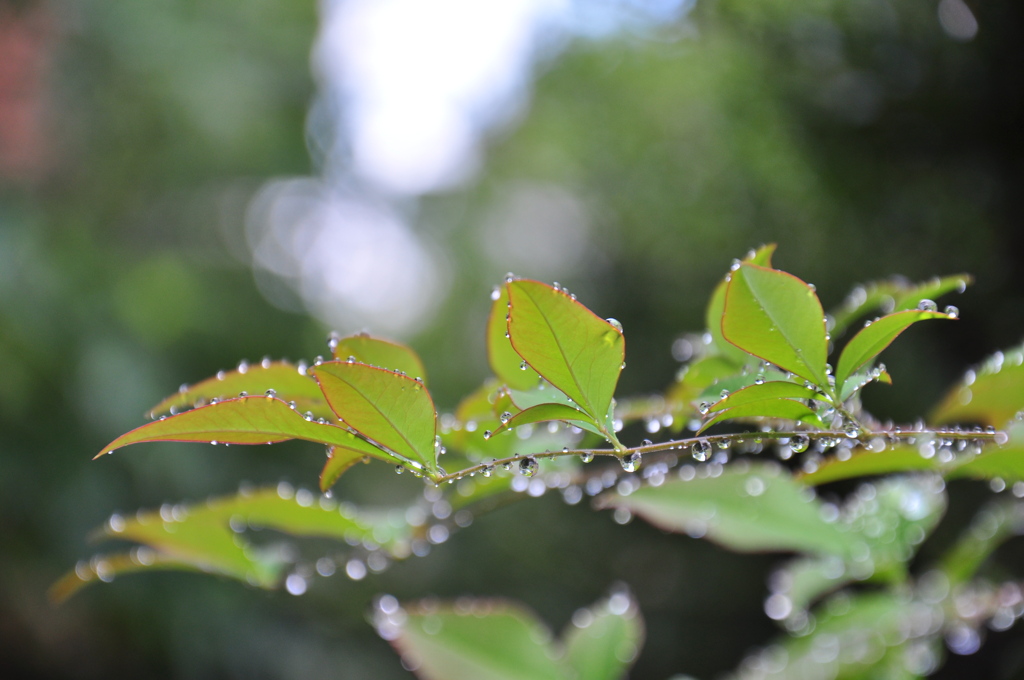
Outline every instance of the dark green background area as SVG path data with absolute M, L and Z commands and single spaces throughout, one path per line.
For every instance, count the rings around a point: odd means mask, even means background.
M 86 590 L 59 608 L 46 602 L 46 587 L 93 549 L 85 537 L 113 512 L 234 492 L 240 480 L 314 487 L 324 452 L 314 445 L 215 448 L 182 444 L 145 445 L 90 463 L 101 446 L 142 421 L 142 413 L 183 382 L 195 382 L 243 359 L 324 354 L 326 329 L 305 316 L 276 309 L 261 297 L 250 269 L 233 251 L 250 196 L 269 178 L 314 173 L 305 144 L 305 120 L 315 89 L 307 61 L 317 21 L 315 4 L 277 0 L 182 2 L 52 3 L 49 134 L 57 158 L 42 178 L 0 177 L 0 666 L 10 678 L 407 678 L 396 657 L 365 620 L 374 594 L 389 592 L 401 599 L 468 594 L 519 598 L 559 631 L 575 610 L 602 597 L 616 580 L 630 584 L 647 621 L 648 641 L 631 678 L 659 680 L 681 672 L 708 679 L 735 667 L 746 651 L 776 635 L 761 607 L 772 556 L 740 556 L 636 522 L 620 527 L 604 512 L 563 505 L 550 495 L 487 514 L 424 558 L 414 558 L 363 580 L 317 579 L 304 597 L 261 591 L 214 577 L 167 573 L 133 576 Z M 508 187 L 526 183 L 564 186 L 583 201 L 593 226 L 581 268 L 557 278 L 599 315 L 622 321 L 628 342 L 622 396 L 662 390 L 678 369 L 669 348 L 680 332 L 702 330 L 705 301 L 734 258 L 764 242 L 780 243 L 774 264 L 814 283 L 827 309 L 859 282 L 900 273 L 912 279 L 969 271 L 977 283 L 958 298 L 962 321 L 913 327 L 883 356 L 896 384 L 869 387 L 864 401 L 882 418 L 915 419 L 971 364 L 1023 337 L 1024 44 L 1019 38 L 1024 10 L 1017 1 L 970 2 L 982 28 L 973 42 L 959 43 L 942 33 L 933 3 L 910 0 L 811 1 L 700 0 L 686 22 L 600 40 L 579 38 L 537 70 L 531 102 L 523 118 L 489 140 L 483 173 L 465 188 L 424 198 L 415 228 L 449 252 L 451 292 L 430 326 L 408 341 L 423 355 L 439 407 L 449 409 L 487 376 L 483 331 L 490 287 L 507 268 L 480 256 L 480 226 Z M 1021 632 L 999 633 L 974 657 L 950 660 L 940 677 L 1004 678 L 1022 673 Z M 375 506 L 415 494 L 415 481 L 362 465 L 338 487 L 337 495 Z M 964 521 L 980 490 L 956 481 L 944 541 Z M 1020 549 L 1001 551 L 1000 574 L 1022 576 Z

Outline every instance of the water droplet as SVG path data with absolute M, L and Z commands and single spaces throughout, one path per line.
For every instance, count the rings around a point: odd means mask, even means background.
M 494 465 L 485 465 L 481 470 L 481 474 L 485 477 L 490 477 L 494 470 Z
M 349 355 L 346 360 L 346 363 L 351 364 L 355 364 L 356 360 L 355 356 L 351 355 Z
M 521 362 L 520 366 L 520 370 L 525 371 L 529 368 L 529 367 L 526 361 L 525 360 Z
M 707 461 L 710 455 L 712 447 L 706 440 L 700 440 L 693 443 L 691 450 L 692 457 L 699 462 L 703 462 Z
M 273 388 L 266 390 L 265 395 L 268 398 L 272 399 L 276 396 L 276 392 Z
M 851 423 L 846 425 L 844 429 L 844 433 L 848 438 L 853 439 L 857 439 L 861 434 L 861 429 L 856 423 Z
M 934 312 L 938 310 L 937 304 L 933 301 L 929 299 L 923 299 L 918 302 L 917 308 L 919 311 Z
M 729 390 L 725 389 L 723 389 L 720 393 L 720 398 L 723 399 L 727 398 L 730 395 Z
M 512 419 L 512 414 L 506 411 L 501 414 L 500 418 L 500 422 L 504 425 L 508 423 Z
M 797 434 L 790 438 L 789 447 L 795 453 L 803 453 L 809 447 L 810 439 L 807 435 Z
M 210 444 L 215 446 L 216 444 L 217 446 L 218 442 L 217 440 L 212 440 L 211 439 Z
M 298 574 L 294 573 L 286 577 L 285 586 L 287 591 L 292 595 L 299 596 L 305 593 L 307 589 L 307 583 L 304 577 Z
M 247 391 L 242 391 L 237 395 L 241 398 L 244 398 L 249 396 Z
M 701 415 L 706 415 L 710 410 L 710 404 L 706 402 L 701 402 L 698 407 L 698 410 Z
M 491 438 L 493 432 L 489 430 L 485 430 L 483 434 L 483 438 L 486 440 Z
M 395 470 L 396 474 L 400 475 L 404 473 L 405 469 L 403 465 L 396 465 Z
M 501 290 L 498 286 L 494 286 L 491 292 L 490 297 L 492 301 L 497 301 L 501 296 Z
M 594 454 L 589 452 L 581 453 L 579 457 L 582 463 L 586 464 L 592 462 L 594 459 Z
M 652 440 L 648 439 L 644 439 L 641 443 L 641 446 L 645 447 L 650 446 L 654 445 L 653 444 Z
M 217 380 L 224 380 L 226 377 L 226 372 L 223 370 L 219 370 L 216 375 Z
M 245 360 L 243 360 L 238 363 L 237 368 L 238 373 L 243 374 L 247 373 L 249 366 L 248 362 Z
M 756 385 L 762 385 L 766 382 L 765 381 L 763 377 L 757 377 L 754 381 L 755 386 Z
M 532 456 L 528 456 L 520 460 L 519 469 L 520 474 L 527 477 L 532 477 L 537 472 L 539 465 L 536 459 Z
M 633 451 L 622 456 L 620 462 L 623 470 L 627 472 L 635 472 L 640 466 L 642 457 L 639 451 Z
M 621 322 L 614 318 L 606 318 L 606 322 L 614 328 L 620 333 L 624 332 Z
M 513 464 L 509 461 L 505 461 L 501 463 L 502 468 L 506 471 L 510 471 Z
M 945 307 L 944 312 L 948 318 L 953 319 L 959 319 L 959 309 L 955 306 L 949 305 Z

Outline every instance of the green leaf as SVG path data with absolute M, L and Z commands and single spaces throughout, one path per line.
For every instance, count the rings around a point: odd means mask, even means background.
M 405 375 L 359 363 L 333 361 L 323 363 L 311 369 L 331 407 L 346 424 L 374 443 L 406 459 L 420 464 L 431 476 L 437 473 L 435 446 L 436 414 L 431 397 L 422 383 Z
M 498 295 L 494 300 L 489 315 L 487 325 L 486 343 L 489 362 L 492 370 L 501 382 L 513 389 L 522 390 L 531 390 L 539 384 L 540 376 L 530 367 L 522 368 L 524 359 L 514 350 L 508 334 L 509 296 L 507 286 L 502 286 L 495 289 Z
M 836 372 L 836 383 L 841 390 L 847 380 L 853 373 L 876 357 L 897 337 L 912 324 L 926 319 L 950 319 L 947 314 L 937 312 L 915 311 L 898 312 L 881 318 L 866 326 L 853 337 L 844 348 L 838 362 Z
M 974 280 L 971 276 L 963 274 L 933 279 L 925 283 L 913 284 L 903 279 L 895 278 L 890 280 L 878 281 L 856 287 L 847 298 L 842 307 L 832 312 L 832 333 L 834 338 L 839 337 L 856 319 L 876 310 L 880 310 L 887 314 L 899 311 L 915 309 L 921 300 L 926 299 L 934 300 L 947 293 L 955 290 L 962 291 Z
M 883 475 L 900 472 L 939 471 L 942 465 L 934 458 L 924 458 L 915 446 L 899 445 L 877 452 L 860 448 L 847 459 L 841 460 L 835 457 L 831 457 L 822 462 L 815 471 L 798 473 L 797 479 L 808 486 L 817 486 L 846 479 Z
M 508 392 L 513 407 L 512 412 L 516 409 L 525 410 L 541 405 L 547 404 L 562 405 L 575 410 L 575 417 L 570 419 L 574 425 L 603 437 L 599 424 L 590 419 L 589 415 L 579 410 L 574 402 L 565 394 L 545 381 L 541 380 L 534 389 L 528 391 L 512 390 Z M 551 420 L 563 420 L 560 418 L 554 418 Z
M 644 635 L 643 623 L 635 602 L 627 593 L 621 591 L 612 594 L 609 598 L 573 616 L 573 622 L 563 634 L 566 663 L 575 674 L 571 676 L 582 680 L 617 680 L 623 678 L 642 647 Z M 582 628 L 578 623 L 586 623 Z
M 402 344 L 378 338 L 363 333 L 337 339 L 337 344 L 332 340 L 334 358 L 345 362 L 350 356 L 357 362 L 405 374 L 426 384 L 426 370 L 419 356 L 410 348 Z
M 117 438 L 102 450 L 97 457 L 131 444 L 159 441 L 196 442 L 215 442 L 223 444 L 268 444 L 294 439 L 301 439 L 329 445 L 364 448 L 351 433 L 337 425 L 308 420 L 280 399 L 262 396 L 249 396 L 211 404 L 146 424 Z M 366 444 L 365 453 L 389 462 L 401 463 L 402 461 L 379 449 Z
M 731 393 L 710 406 L 710 412 L 720 411 L 720 410 L 765 400 L 785 398 L 794 399 L 811 399 L 820 398 L 818 391 L 795 383 L 784 381 L 767 381 L 759 384 L 755 383 Z
M 500 425 L 492 431 L 492 436 L 499 434 L 507 429 L 511 429 L 521 425 L 551 421 L 564 421 L 582 427 L 587 426 L 587 429 L 596 430 L 596 426 L 581 420 L 581 416 L 586 417 L 582 412 L 572 406 L 554 403 L 546 403 L 530 407 L 514 415 L 505 423 Z
M 237 370 L 223 371 L 216 376 L 190 386 L 183 386 L 179 392 L 161 401 L 147 415 L 152 418 L 201 405 L 215 399 L 222 400 L 236 397 L 243 392 L 253 395 L 262 395 L 269 390 L 274 390 L 277 397 L 287 402 L 294 401 L 300 412 L 311 411 L 318 417 L 332 417 L 331 412 L 316 382 L 307 375 L 305 366 L 296 366 L 284 361 L 274 362 L 266 361 L 259 364 L 242 363 Z
M 416 669 L 417 675 L 426 680 L 568 680 L 549 645 L 551 634 L 531 613 L 513 604 L 499 601 L 471 600 L 457 610 L 434 605 L 406 607 L 403 617 L 392 619 L 379 612 L 376 622 L 378 629 Z
M 725 339 L 747 352 L 806 379 L 829 392 L 826 370 L 827 346 L 824 316 L 820 303 L 812 287 L 788 273 L 749 264 L 745 264 L 733 271 L 726 292 L 725 307 L 721 323 Z
M 140 512 L 128 517 L 113 516 L 98 535 L 108 539 L 127 540 L 142 544 L 131 552 L 127 561 L 121 556 L 94 558 L 90 563 L 81 563 L 54 586 L 54 597 L 67 597 L 84 585 L 134 571 L 162 569 L 184 569 L 224 575 L 264 588 L 274 587 L 290 560 L 289 553 L 272 546 L 260 548 L 248 543 L 244 531 L 247 526 L 271 529 L 298 537 L 317 537 L 358 542 L 368 539 L 395 555 L 407 554 L 411 528 L 406 523 L 396 527 L 389 519 L 379 520 L 354 512 L 351 508 L 323 498 L 318 502 L 314 494 L 282 484 L 275 489 L 256 490 L 192 505 L 163 506 L 157 511 Z
M 668 390 L 665 397 L 675 418 L 680 419 L 691 417 L 696 414 L 699 398 L 706 389 L 721 379 L 737 374 L 743 367 L 722 356 L 707 356 L 690 363 L 681 369 L 675 382 Z
M 990 425 L 994 427 L 1002 427 L 1012 419 L 1016 413 L 1024 409 L 1024 345 L 1005 352 L 998 352 L 986 360 L 979 369 L 968 371 L 963 380 L 951 390 L 930 416 L 930 421 L 934 424 L 974 422 Z
M 743 404 L 739 406 L 722 410 L 716 413 L 702 425 L 699 432 L 702 432 L 713 425 L 728 419 L 745 418 L 773 418 L 807 423 L 819 429 L 827 429 L 818 416 L 811 408 L 800 402 L 790 399 L 767 399 Z
M 663 529 L 706 536 L 710 539 L 736 551 L 796 551 L 846 556 L 853 547 L 851 539 L 834 524 L 826 522 L 822 517 L 819 503 L 777 465 L 736 463 L 725 468 L 720 475 L 669 480 L 657 487 L 645 486 L 627 496 L 611 492 L 598 498 L 599 507 L 624 508 Z
M 895 296 L 894 312 L 915 309 L 922 300 L 928 299 L 935 300 L 949 292 L 956 291 L 963 292 L 969 284 L 973 283 L 973 277 L 968 274 L 958 274 L 939 278 L 937 277 L 904 290 L 899 291 Z
M 322 492 L 328 491 L 344 473 L 357 463 L 365 459 L 368 454 L 363 448 L 332 446 L 329 450 L 327 462 L 321 472 L 319 480 L 319 487 Z M 353 441 L 363 441 L 353 437 Z M 376 448 L 367 443 L 367 447 Z
M 724 312 L 726 291 L 730 276 L 727 275 L 723 280 L 719 282 L 713 292 L 705 313 L 706 326 L 711 336 L 713 348 L 721 355 L 727 358 L 740 367 L 750 363 L 751 357 L 746 353 L 725 340 L 722 334 L 722 317 Z M 768 244 L 748 253 L 743 262 L 771 268 L 771 258 L 776 248 L 776 244 Z
M 611 403 L 624 358 L 624 339 L 620 329 L 595 315 L 564 292 L 537 281 L 517 280 L 507 284 L 511 304 L 508 327 L 513 347 L 519 355 L 545 379 L 568 396 L 597 423 L 603 423 L 611 407 Z

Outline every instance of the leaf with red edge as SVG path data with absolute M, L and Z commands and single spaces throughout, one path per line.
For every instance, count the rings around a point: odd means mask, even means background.
M 332 409 L 349 426 L 371 441 L 402 457 L 419 464 L 431 475 L 437 474 L 435 445 L 436 425 L 436 412 L 429 393 L 421 382 L 402 374 L 356 362 L 331 361 L 323 363 L 311 369 Z
M 897 337 L 912 324 L 929 319 L 950 319 L 949 315 L 944 313 L 912 310 L 899 312 L 882 317 L 861 329 L 845 346 L 838 361 L 836 369 L 836 385 L 841 392 L 851 374 L 880 354 Z
M 823 310 L 813 288 L 793 275 L 781 271 L 744 263 L 732 272 L 726 292 L 725 307 L 721 321 L 722 332 L 726 340 L 749 353 L 808 380 L 826 391 L 830 390 L 826 372 L 827 342 Z
M 746 403 L 732 408 L 727 408 L 716 413 L 708 420 L 703 423 L 699 432 L 702 432 L 713 425 L 728 419 L 745 418 L 764 418 L 788 420 L 806 423 L 820 429 L 825 429 L 825 426 L 815 412 L 803 403 L 792 399 L 778 398 Z
M 578 409 L 567 405 L 554 403 L 545 403 L 527 408 L 513 416 L 505 423 L 500 425 L 492 432 L 492 436 L 499 434 L 505 430 L 519 426 L 538 422 L 561 421 L 579 426 L 590 425 L 579 418 L 583 415 Z
M 420 357 L 410 348 L 402 344 L 374 337 L 364 333 L 333 340 L 331 340 L 334 358 L 344 361 L 351 357 L 357 362 L 404 373 L 413 378 L 420 377 L 422 382 L 426 383 L 426 371 Z
M 499 295 L 493 302 L 488 318 L 486 334 L 486 343 L 489 362 L 492 370 L 497 378 L 512 389 L 529 390 L 537 386 L 540 378 L 536 371 L 528 366 L 523 369 L 523 358 L 514 350 L 508 335 L 507 317 L 509 313 L 508 304 L 509 298 L 507 288 L 503 286 L 495 289 Z
M 274 390 L 277 397 L 287 402 L 294 402 L 300 412 L 311 411 L 318 417 L 328 417 L 333 416 L 315 381 L 307 375 L 305 366 L 296 366 L 284 361 L 272 362 L 266 361 L 259 364 L 240 364 L 240 368 L 229 371 L 222 371 L 217 375 L 190 386 L 183 386 L 179 392 L 168 397 L 155 406 L 147 415 L 152 418 L 165 414 L 190 408 L 197 404 L 201 405 L 214 399 L 228 399 L 236 397 L 243 392 L 253 395 L 262 395 L 269 390 Z
M 563 291 L 537 281 L 517 280 L 506 284 L 511 302 L 508 324 L 513 349 L 545 379 L 572 399 L 598 427 L 608 430 L 607 417 L 624 358 L 624 340 L 621 329 L 602 319 Z
M 336 446 L 352 446 L 353 434 L 334 424 L 318 422 L 306 419 L 282 400 L 263 396 L 250 396 L 215 403 L 148 423 L 117 438 L 102 450 L 97 457 L 131 444 L 160 441 L 195 442 L 215 442 L 225 444 L 268 444 L 294 439 L 300 439 Z M 389 462 L 399 463 L 403 462 L 377 447 L 366 445 L 365 453 Z

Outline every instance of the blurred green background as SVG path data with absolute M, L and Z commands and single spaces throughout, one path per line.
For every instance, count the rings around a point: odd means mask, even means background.
M 90 463 L 90 457 L 168 393 L 246 358 L 307 358 L 326 352 L 326 332 L 368 329 L 410 342 L 425 359 L 438 405 L 447 410 L 488 375 L 482 334 L 491 288 L 507 270 L 565 284 L 598 314 L 622 320 L 628 343 L 621 395 L 661 391 L 679 367 L 669 350 L 679 333 L 703 329 L 703 304 L 733 258 L 764 242 L 779 242 L 776 265 L 814 283 L 826 307 L 837 305 L 856 282 L 899 274 L 915 279 L 969 271 L 977 283 L 958 299 L 962 322 L 915 328 L 884 357 L 896 384 L 869 389 L 868 406 L 882 417 L 911 420 L 923 414 L 968 365 L 1024 336 L 1022 138 L 1024 53 L 1021 3 L 914 0 L 596 0 L 592 2 L 424 3 L 414 11 L 399 2 L 307 2 L 277 0 L 124 2 L 0 0 L 0 664 L 6 678 L 410 678 L 365 620 L 373 596 L 509 595 L 537 610 L 556 630 L 618 580 L 631 585 L 646 619 L 649 638 L 632 678 L 715 677 L 776 634 L 761 608 L 772 557 L 740 555 L 544 497 L 493 512 L 430 553 L 354 583 L 341 575 L 316 580 L 302 598 L 211 577 L 170 573 L 128 577 L 86 590 L 59 608 L 47 602 L 46 588 L 93 549 L 86 537 L 113 512 L 234 492 L 239 482 L 314 486 L 324 452 L 317 445 L 234 448 L 150 444 Z M 949 660 L 939 677 L 1009 678 L 1024 672 L 1024 634 L 996 633 L 975 657 Z M 345 477 L 336 494 L 369 505 L 386 505 L 415 493 L 415 483 L 370 466 Z M 476 67 L 495 92 L 451 117 L 472 90 L 451 89 L 445 67 Z M 492 28 L 522 25 L 504 53 L 476 54 Z M 960 526 L 978 489 L 957 482 L 948 525 Z M 1002 573 L 1021 576 L 1020 549 L 1003 551 Z M 506 70 L 491 78 L 487 58 Z

